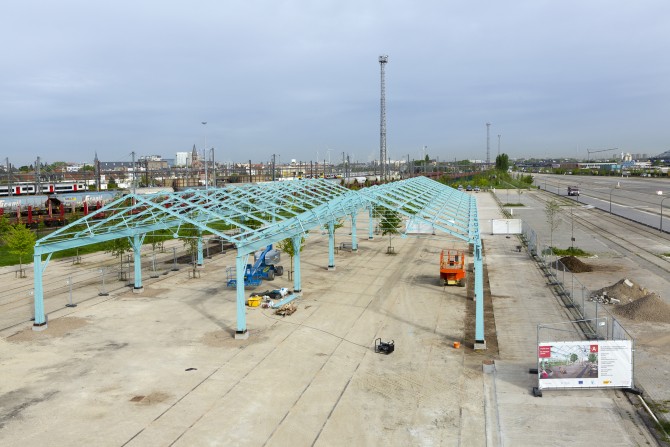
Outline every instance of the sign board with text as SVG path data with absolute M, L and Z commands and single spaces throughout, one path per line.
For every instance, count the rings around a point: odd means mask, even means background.
M 632 345 L 631 340 L 598 340 L 594 341 L 541 342 L 538 346 L 538 373 L 540 389 L 561 388 L 631 388 L 633 376 Z

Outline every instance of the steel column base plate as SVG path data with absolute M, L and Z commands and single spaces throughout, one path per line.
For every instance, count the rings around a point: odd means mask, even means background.
M 237 340 L 245 340 L 249 338 L 249 334 L 247 330 L 243 330 L 245 331 L 236 331 L 235 336 L 234 338 Z

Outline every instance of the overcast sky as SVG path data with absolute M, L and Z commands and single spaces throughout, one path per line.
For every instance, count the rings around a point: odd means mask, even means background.
M 492 161 L 500 148 L 511 157 L 587 157 L 587 150 L 619 148 L 619 152 L 658 154 L 670 148 L 670 4 L 667 0 L 611 1 L 568 0 L 460 1 L 239 0 L 197 1 L 24 1 L 4 2 L 0 15 L 0 155 L 18 166 L 32 163 L 39 155 L 43 161 L 91 162 L 96 151 L 101 161 L 127 161 L 134 150 L 138 156 L 156 154 L 173 159 L 175 152 L 214 146 L 217 161 L 267 161 L 276 153 L 281 161 L 340 160 L 344 151 L 357 161 L 370 161 L 379 155 L 380 85 L 379 55 L 386 54 L 387 148 L 390 158 L 422 158 L 425 145 L 429 156 L 443 160 L 486 159 L 486 122 L 490 122 L 490 151 Z

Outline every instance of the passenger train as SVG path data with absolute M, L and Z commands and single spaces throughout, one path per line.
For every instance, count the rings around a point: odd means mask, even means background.
M 76 192 L 88 191 L 85 182 L 70 182 L 48 183 L 36 184 L 38 183 L 26 183 L 22 182 L 11 185 L 11 195 L 15 196 L 33 195 Z M 10 188 L 6 185 L 0 185 L 0 196 L 10 196 Z
M 25 214 L 30 206 L 35 214 L 45 213 L 50 203 L 54 209 L 62 204 L 68 210 L 82 210 L 85 202 L 91 209 L 99 207 L 131 191 L 125 190 L 88 191 L 83 183 L 73 183 L 70 190 L 63 184 L 40 185 L 54 191 L 37 195 L 29 193 L 15 194 L 8 196 L 4 185 L 4 193 L 0 195 L 0 214 L 5 214 L 19 210 Z M 174 192 L 172 187 L 150 187 L 148 188 L 136 188 L 136 194 L 142 195 L 146 194 L 167 193 Z M 36 188 L 35 184 L 22 184 L 21 187 L 30 186 Z

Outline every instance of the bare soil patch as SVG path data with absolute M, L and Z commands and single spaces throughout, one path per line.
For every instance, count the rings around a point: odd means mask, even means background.
M 8 342 L 23 342 L 43 339 L 64 337 L 76 330 L 89 324 L 88 320 L 84 318 L 74 317 L 61 317 L 48 322 L 48 329 L 44 331 L 33 331 L 31 327 L 26 328 L 7 338 Z

